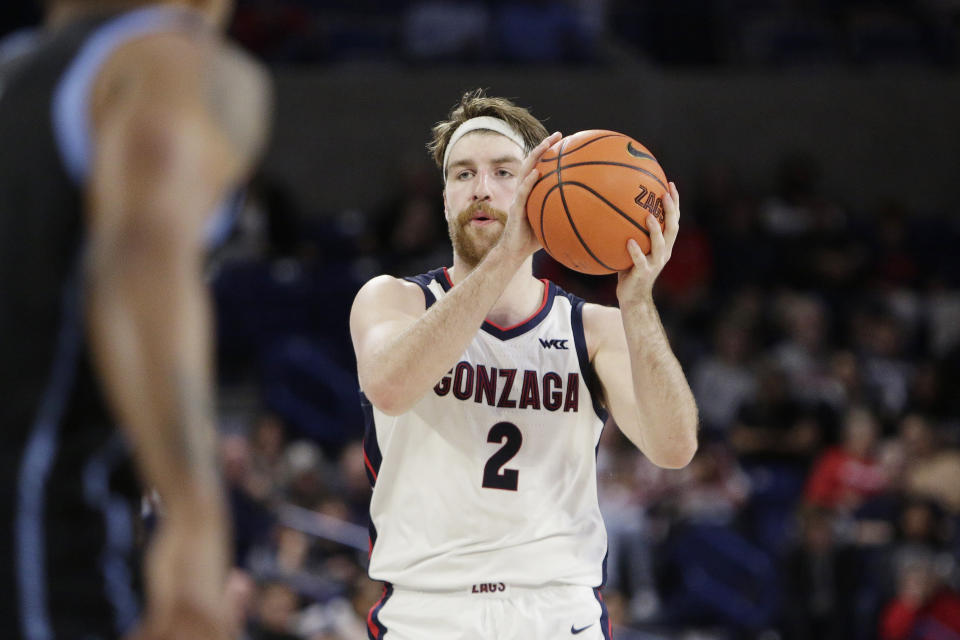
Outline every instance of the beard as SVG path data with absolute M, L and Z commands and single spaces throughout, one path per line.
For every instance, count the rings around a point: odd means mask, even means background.
M 458 214 L 448 225 L 450 237 L 456 254 L 471 268 L 476 266 L 498 242 L 506 225 L 507 213 L 482 202 L 475 202 Z M 470 223 L 478 212 L 482 212 L 486 217 L 499 221 L 500 225 L 484 225 L 477 228 Z

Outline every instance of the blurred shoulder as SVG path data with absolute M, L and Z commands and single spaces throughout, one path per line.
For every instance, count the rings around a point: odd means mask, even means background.
M 199 117 L 219 131 L 241 157 L 252 159 L 261 152 L 266 140 L 272 103 L 272 88 L 266 68 L 219 34 L 205 29 L 163 29 L 130 40 L 117 48 L 102 67 L 93 88 L 91 107 L 95 123 L 115 113 L 133 109 L 159 110 L 188 117 Z

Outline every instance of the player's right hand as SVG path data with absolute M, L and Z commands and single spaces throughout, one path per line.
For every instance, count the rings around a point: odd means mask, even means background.
M 562 138 L 562 133 L 554 132 L 534 148 L 527 155 L 520 167 L 518 175 L 520 180 L 514 199 L 509 208 L 507 223 L 499 244 L 509 252 L 519 254 L 523 259 L 542 248 L 530 225 L 526 213 L 526 204 L 531 190 L 539 177 L 538 162 L 545 151 Z
M 193 529 L 165 526 L 159 531 L 148 552 L 146 561 L 147 601 L 145 616 L 140 627 L 129 640 L 230 640 L 237 637 L 239 631 L 231 620 L 224 591 L 226 568 L 226 539 L 221 530 L 201 524 Z

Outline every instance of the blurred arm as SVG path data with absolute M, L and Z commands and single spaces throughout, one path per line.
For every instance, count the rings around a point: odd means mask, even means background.
M 110 407 L 131 442 L 142 480 L 161 495 L 166 510 L 151 560 L 168 575 L 160 576 L 148 566 L 148 592 L 175 596 L 151 603 L 152 609 L 175 609 L 178 597 L 199 609 L 216 606 L 212 600 L 220 591 L 228 557 L 226 512 L 217 464 L 211 356 L 211 313 L 202 274 L 204 224 L 219 201 L 248 171 L 265 133 L 266 90 L 255 71 L 239 63 L 226 63 L 214 41 L 198 41 L 181 34 L 159 34 L 136 40 L 120 48 L 101 71 L 94 87 L 92 109 L 95 132 L 95 154 L 87 195 L 86 311 L 93 354 Z M 229 99 L 222 93 L 231 87 L 260 90 L 243 98 L 253 105 L 245 115 L 217 113 L 216 103 Z

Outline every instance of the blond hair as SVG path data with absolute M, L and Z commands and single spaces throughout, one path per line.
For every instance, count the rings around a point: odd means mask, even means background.
M 524 142 L 524 152 L 527 153 L 548 136 L 548 132 L 542 123 L 530 113 L 528 109 L 518 106 L 507 98 L 485 96 L 485 89 L 476 89 L 465 93 L 451 110 L 446 120 L 437 123 L 432 130 L 433 136 L 427 147 L 438 167 L 443 171 L 443 159 L 452 135 L 461 124 L 473 118 L 484 116 L 490 116 L 504 121 L 520 135 Z

